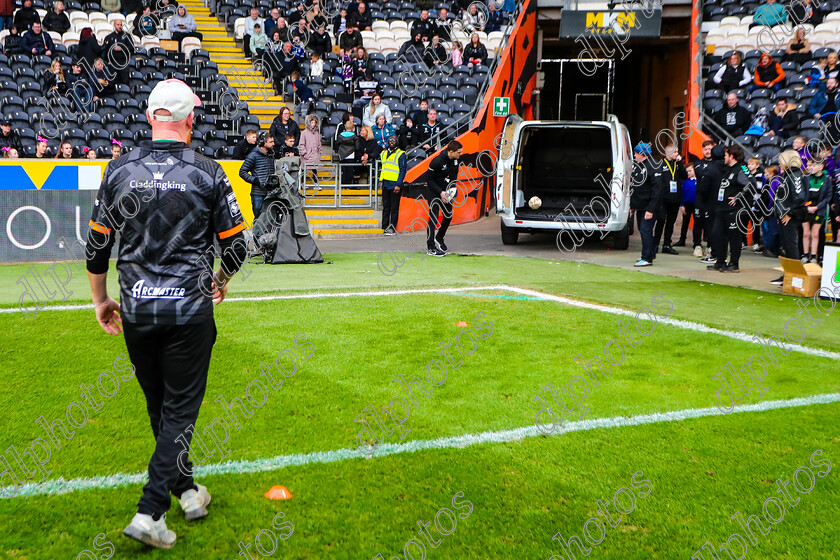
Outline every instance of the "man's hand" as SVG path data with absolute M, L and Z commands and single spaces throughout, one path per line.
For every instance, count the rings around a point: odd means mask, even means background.
M 446 190 L 445 190 L 441 192 L 440 197 L 444 202 L 448 202 L 449 200 L 448 194 L 447 194 Z
M 687 214 L 686 213 L 686 208 L 683 206 L 681 206 L 680 209 L 680 213 L 683 215 Z
M 783 225 L 787 225 L 791 220 L 791 216 L 789 215 L 785 215 L 785 216 L 780 219 L 780 220 Z
M 48 51 L 45 51 L 45 55 L 47 56 L 51 56 L 52 54 L 50 50 L 46 50 Z
M 395 193 L 399 193 L 400 192 L 400 188 L 399 186 L 395 186 L 394 191 Z
M 112 298 L 108 297 L 103 301 L 94 305 L 96 317 L 100 325 L 105 332 L 112 335 L 119 335 L 122 331 L 121 326 L 122 322 L 119 313 L 119 303 Z
M 821 118 L 821 114 L 819 113 L 815 113 L 814 116 L 815 119 L 819 119 Z
M 229 281 L 224 284 L 220 285 L 215 281 L 211 285 L 211 289 L 213 293 L 212 299 L 215 305 L 220 304 L 225 298 L 228 291 L 229 285 Z
M 775 136 L 775 132 L 772 130 L 768 131 L 767 134 L 771 136 Z
M 649 220 L 653 218 L 654 216 L 652 212 L 646 211 L 644 215 L 644 219 L 647 220 Z
M 817 207 L 815 206 L 808 206 L 807 209 L 807 211 L 811 214 L 815 213 L 817 211 Z
M 733 206 L 736 204 L 736 200 L 735 197 L 729 197 L 729 201 L 728 204 L 729 206 Z

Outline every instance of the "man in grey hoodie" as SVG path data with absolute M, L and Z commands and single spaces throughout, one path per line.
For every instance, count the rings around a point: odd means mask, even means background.
M 197 25 L 193 16 L 188 14 L 185 6 L 181 5 L 177 9 L 177 14 L 169 21 L 169 29 L 173 40 L 177 40 L 180 48 L 182 41 L 185 37 L 195 37 L 203 41 L 203 35 L 196 31 Z

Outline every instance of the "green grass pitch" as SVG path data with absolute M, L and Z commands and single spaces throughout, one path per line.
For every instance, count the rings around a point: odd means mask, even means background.
M 550 382 L 557 389 L 586 372 L 573 358 L 602 355 L 606 341 L 618 336 L 620 316 L 496 289 L 466 290 L 478 286 L 508 285 L 636 312 L 650 303 L 657 291 L 674 306 L 669 317 L 728 331 L 783 336 L 784 321 L 797 314 L 796 298 L 578 263 L 498 257 L 411 259 L 391 277 L 381 274 L 371 253 L 326 255 L 333 264 L 250 268 L 248 280 L 234 280 L 228 297 L 419 289 L 466 288 L 458 292 L 226 302 L 216 308 L 218 335 L 198 430 L 225 413 L 215 397 L 244 398 L 246 385 L 302 332 L 315 351 L 228 439 L 229 460 L 255 465 L 262 459 L 320 453 L 322 458 L 261 472 L 228 472 L 200 477 L 213 496 L 208 519 L 186 524 L 175 500 L 166 521 L 179 537 L 172 551 L 150 550 L 120 534 L 134 513 L 142 483 L 0 499 L 0 559 L 97 558 L 241 558 L 239 542 L 250 543 L 252 558 L 261 558 L 253 543 L 281 511 L 294 528 L 269 557 L 294 559 L 405 558 L 404 547 L 426 521 L 437 548 L 426 545 L 426 559 L 568 558 L 553 535 L 581 536 L 585 522 L 598 514 L 598 500 L 609 501 L 641 469 L 652 488 L 587 557 L 591 559 L 690 558 L 708 540 L 717 548 L 733 533 L 744 534 L 732 514 L 762 515 L 762 503 L 776 493 L 775 479 L 788 478 L 819 448 L 833 466 L 766 536 L 758 533 L 745 558 L 835 558 L 840 495 L 840 402 L 624 426 L 584 429 L 556 435 L 415 450 L 411 443 L 533 426 L 539 406 L 531 400 Z M 2 449 L 23 449 L 44 432 L 35 419 L 64 418 L 66 407 L 80 397 L 80 383 L 90 385 L 126 351 L 122 338 L 104 335 L 90 310 L 43 310 L 34 318 L 2 312 Z M 662 323 L 587 395 L 585 421 L 715 407 L 716 374 L 727 361 L 738 367 L 761 348 L 729 337 Z M 136 379 L 129 379 L 59 451 L 52 447 L 48 480 L 142 474 L 154 446 L 143 399 Z M 371 402 L 378 410 L 405 393 L 394 377 L 423 377 L 427 362 L 440 357 L 439 343 L 454 343 L 460 320 L 471 324 L 479 311 L 494 328 L 432 394 L 411 407 L 402 441 L 396 429 L 383 443 L 402 445 L 397 452 L 368 459 L 329 452 L 356 449 L 357 418 Z M 840 393 L 840 365 L 836 359 L 793 352 L 768 371 L 762 398 L 754 390 L 743 402 L 749 404 Z M 803 347 L 840 352 L 839 309 L 808 330 Z M 434 529 L 435 513 L 451 505 L 456 492 L 472 509 L 447 536 Z M 16 307 L 20 289 L 14 282 L 32 265 L 0 266 L 0 307 Z M 77 273 L 68 287 L 74 292 L 65 304 L 88 302 L 87 277 Z M 284 485 L 294 498 L 271 502 L 262 495 L 274 485 Z M 118 295 L 112 267 L 110 294 Z

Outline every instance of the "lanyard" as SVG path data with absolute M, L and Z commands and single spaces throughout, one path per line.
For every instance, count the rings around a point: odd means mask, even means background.
M 670 163 L 667 159 L 665 159 L 665 163 L 669 170 L 673 179 L 675 179 L 676 165 L 676 161 L 672 170 Z

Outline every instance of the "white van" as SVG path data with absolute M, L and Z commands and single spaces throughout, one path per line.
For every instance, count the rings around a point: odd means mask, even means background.
M 613 115 L 608 115 L 606 121 L 526 121 L 517 115 L 509 115 L 507 119 L 499 147 L 496 194 L 497 212 L 501 217 L 501 234 L 504 245 L 515 244 L 521 231 L 533 233 L 568 230 L 582 231 L 586 238 L 598 231 L 601 239 L 611 234 L 616 249 L 627 249 L 633 226 L 629 219 L 631 176 L 633 163 L 631 142 L 627 128 Z M 542 203 L 533 209 L 529 203 L 536 196 Z

